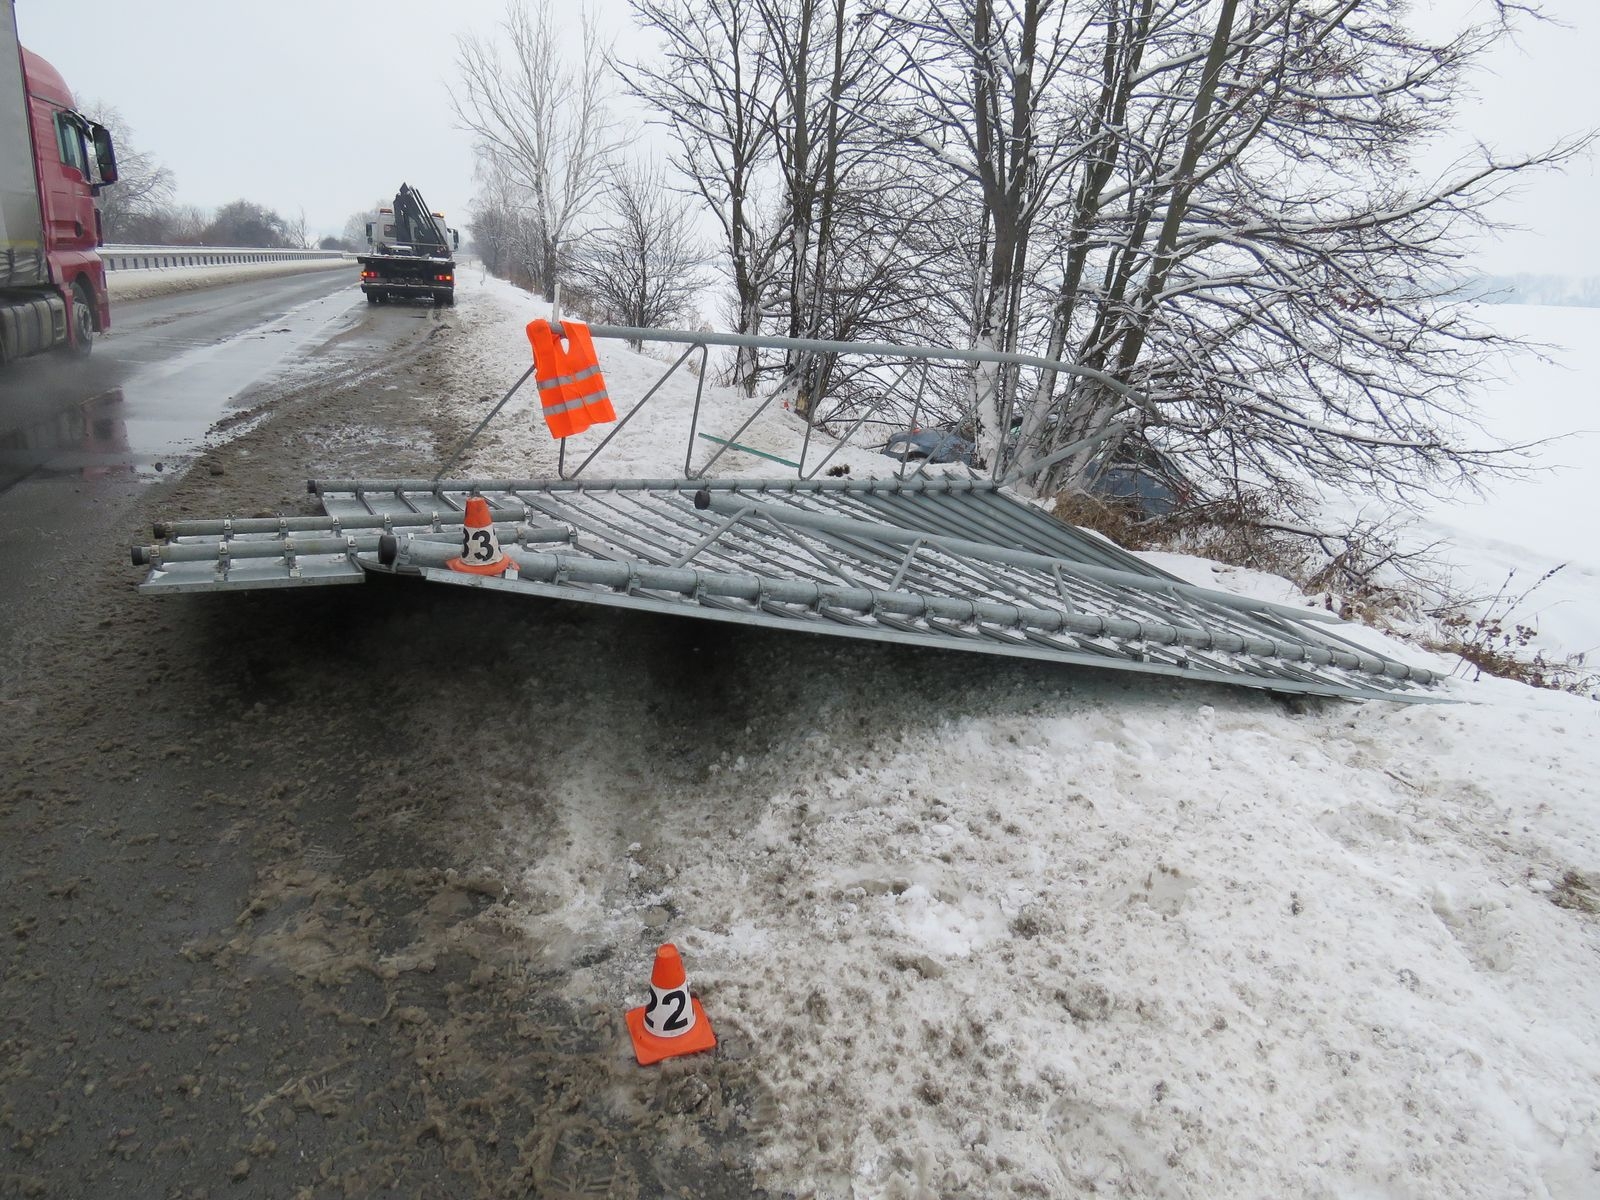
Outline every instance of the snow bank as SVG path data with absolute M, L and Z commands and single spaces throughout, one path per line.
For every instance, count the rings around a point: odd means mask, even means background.
M 719 768 L 693 784 L 649 767 L 672 747 L 640 744 L 627 727 L 572 731 L 574 763 L 639 765 L 647 785 L 630 791 L 601 766 L 571 771 L 538 803 L 555 812 L 556 837 L 505 796 L 484 859 L 511 868 L 516 894 L 548 899 L 512 910 L 550 966 L 565 971 L 567 999 L 618 1013 L 618 1059 L 628 1056 L 619 1013 L 641 1000 L 650 931 L 679 944 L 723 1047 L 667 1069 L 715 1072 L 760 1100 L 748 1120 L 763 1142 L 757 1180 L 775 1194 L 826 1197 L 1038 1196 L 1209 1197 L 1588 1197 L 1600 1193 L 1600 992 L 1591 985 L 1600 944 L 1600 704 L 1494 680 L 1449 683 L 1450 705 L 1314 704 L 1292 713 L 1260 693 L 1014 665 L 977 667 L 931 655 L 893 677 L 857 671 L 849 644 L 797 638 L 768 706 L 731 723 Z M 473 340 L 457 360 L 458 392 L 480 416 L 529 362 L 521 325 L 541 311 L 526 295 L 492 280 L 463 283 L 459 313 Z M 693 380 L 682 379 L 619 437 L 620 457 L 596 477 L 681 475 Z M 549 475 L 555 456 L 530 394 L 494 424 L 463 473 Z M 600 358 L 622 414 L 664 365 L 607 342 Z M 779 409 L 739 438 L 781 457 L 798 457 L 800 423 Z M 702 430 L 731 438 L 745 404 L 708 388 Z M 893 471 L 892 459 L 850 450 L 851 474 Z M 1229 587 L 1281 593 L 1282 580 L 1229 572 Z M 726 461 L 739 474 L 782 475 L 778 466 L 743 454 Z M 1421 653 L 1366 630 L 1397 658 Z M 1187 559 L 1195 574 L 1227 569 Z
M 121 270 L 107 273 L 108 288 L 112 301 L 142 299 L 251 280 L 316 271 L 337 269 L 354 272 L 354 261 L 335 259 L 310 260 L 235 264 L 205 267 Z

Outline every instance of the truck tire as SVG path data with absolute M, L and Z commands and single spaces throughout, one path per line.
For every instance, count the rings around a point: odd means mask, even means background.
M 369 290 L 365 294 L 366 300 L 369 305 L 374 305 L 378 303 L 378 298 L 375 292 Z
M 453 306 L 454 302 L 453 290 L 446 290 L 444 291 L 436 291 L 433 296 L 436 306 Z
M 69 340 L 62 347 L 64 353 L 75 358 L 86 358 L 92 350 L 94 335 L 94 319 L 91 294 L 86 286 L 80 281 L 73 285 L 72 305 Z

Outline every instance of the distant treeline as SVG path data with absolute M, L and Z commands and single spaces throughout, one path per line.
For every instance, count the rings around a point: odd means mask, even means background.
M 210 212 L 188 205 L 152 205 L 134 213 L 118 212 L 102 199 L 101 212 L 103 235 L 108 244 L 189 245 L 284 248 L 302 249 L 310 246 L 303 215 L 288 219 L 269 207 L 244 200 L 234 201 Z M 345 248 L 336 238 L 334 248 Z
M 1477 277 L 1462 289 L 1469 297 L 1486 303 L 1588 307 L 1600 307 L 1600 276 L 1578 277 L 1551 275 L 1516 274 Z

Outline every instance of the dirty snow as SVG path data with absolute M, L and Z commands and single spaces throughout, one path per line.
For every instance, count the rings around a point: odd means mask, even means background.
M 320 270 L 350 269 L 353 261 L 344 259 L 317 259 L 311 260 L 231 264 L 222 266 L 134 269 L 107 272 L 108 292 L 115 302 L 148 298 L 209 287 Z
M 567 901 L 521 917 L 532 942 L 570 966 L 567 999 L 622 1010 L 641 1001 L 650 963 L 624 955 L 583 966 L 577 947 L 636 944 L 646 924 L 678 944 L 728 1052 L 746 1055 L 773 1103 L 758 1115 L 758 1181 L 780 1196 L 875 1197 L 1107 1195 L 1149 1197 L 1587 1197 L 1600 1194 L 1600 804 L 1600 704 L 1495 680 L 1449 682 L 1447 705 L 1314 703 L 1292 712 L 1262 694 L 1085 673 L 1041 674 L 1038 688 L 977 687 L 953 717 L 923 710 L 902 680 L 811 681 L 814 725 L 753 760 L 732 753 L 702 789 L 663 791 L 642 814 L 605 786 L 576 778 L 556 797 L 569 838 L 526 843 L 510 821 L 494 849 Z M 544 306 L 504 284 L 464 271 L 457 313 L 473 337 L 458 361 L 456 395 L 479 417 L 530 361 L 522 326 Z M 591 476 L 681 476 L 693 387 L 680 378 L 634 422 Z M 529 386 L 456 473 L 509 476 L 553 474 L 555 459 Z M 1491 554 L 1473 541 L 1482 517 L 1445 512 L 1464 571 L 1501 556 L 1540 572 L 1551 556 L 1520 551 L 1511 533 L 1543 524 L 1540 512 L 1498 514 Z M 620 415 L 648 388 L 665 364 L 601 342 L 602 364 Z M 797 458 L 802 425 L 776 408 L 739 439 L 781 457 Z M 1281 600 L 1284 581 L 1166 555 L 1193 577 Z M 700 429 L 731 438 L 748 405 L 708 386 Z M 1573 637 L 1600 625 L 1600 598 L 1589 575 L 1565 597 Z M 716 473 L 781 476 L 778 464 L 730 454 Z M 1571 412 L 1593 393 L 1596 370 L 1585 366 L 1565 382 Z M 892 459 L 851 449 L 852 475 L 894 470 Z M 1386 639 L 1388 653 L 1451 670 L 1456 664 Z M 1512 415 L 1525 400 L 1515 379 L 1487 399 Z M 785 711 L 751 712 L 749 733 L 784 726 Z M 1539 505 L 1536 491 L 1497 493 L 1497 503 Z M 587 454 L 604 429 L 568 449 Z M 696 438 L 696 464 L 716 447 Z

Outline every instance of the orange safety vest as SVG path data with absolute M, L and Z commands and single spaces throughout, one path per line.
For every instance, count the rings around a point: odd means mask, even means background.
M 570 320 L 560 323 L 561 334 L 556 334 L 548 320 L 534 320 L 525 327 L 533 352 L 536 380 L 545 419 L 553 437 L 559 439 L 583 432 L 593 424 L 613 422 L 616 418 L 586 323 Z

